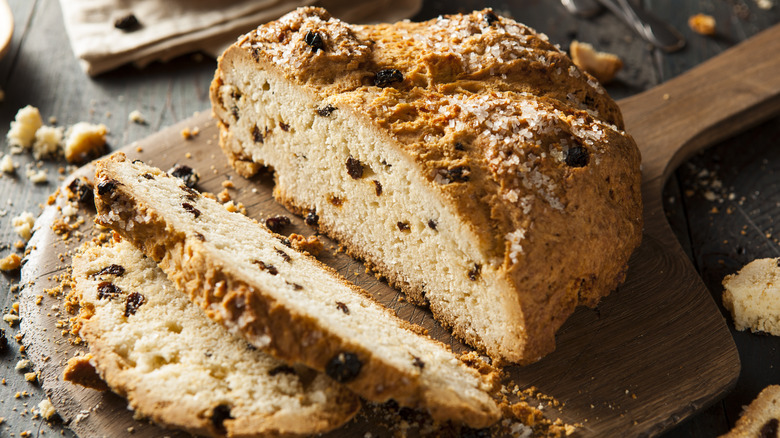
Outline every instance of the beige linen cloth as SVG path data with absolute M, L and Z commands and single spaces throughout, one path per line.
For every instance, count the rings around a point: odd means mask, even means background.
M 242 34 L 268 21 L 275 19 L 297 7 L 311 5 L 324 7 L 335 17 L 351 23 L 391 22 L 410 17 L 419 10 L 422 0 L 165 0 L 60 0 L 64 21 L 73 51 L 88 75 L 96 75 L 128 63 L 133 63 L 142 67 L 155 60 L 165 61 L 186 53 L 202 51 L 216 57 Z M 136 30 L 127 32 L 114 28 L 114 21 L 131 13 L 136 17 L 140 25 Z

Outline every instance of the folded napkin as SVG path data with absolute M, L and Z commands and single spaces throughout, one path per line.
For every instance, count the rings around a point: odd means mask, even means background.
M 422 0 L 377 0 L 366 2 L 343 0 L 60 0 L 65 25 L 74 53 L 79 59 L 84 70 L 90 75 L 96 75 L 131 62 L 141 67 L 155 60 L 164 61 L 186 53 L 202 51 L 216 57 L 242 34 L 268 21 L 275 19 L 297 7 L 311 5 L 325 7 L 334 17 L 353 23 L 391 22 L 410 17 L 418 11 Z M 115 27 L 115 22 L 132 14 L 139 24 L 124 30 Z

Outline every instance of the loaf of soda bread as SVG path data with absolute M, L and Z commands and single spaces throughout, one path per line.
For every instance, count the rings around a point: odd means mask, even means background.
M 137 415 L 150 419 L 163 426 L 186 430 L 196 435 L 242 437 L 308 436 L 337 428 L 349 420 L 361 408 L 358 397 L 324 375 L 303 367 L 292 367 L 252 347 L 242 338 L 229 334 L 225 328 L 209 319 L 187 296 L 179 291 L 154 262 L 126 241 L 101 245 L 89 244 L 73 260 L 73 277 L 80 304 L 80 334 L 88 343 L 92 357 L 91 362 L 111 389 L 126 398 Z
M 266 165 L 275 171 L 275 198 L 378 270 L 415 303 L 429 305 L 435 317 L 465 341 L 495 358 L 522 363 L 534 362 L 554 349 L 556 331 L 578 305 L 593 306 L 623 281 L 631 252 L 640 244 L 642 225 L 639 150 L 624 128 L 619 108 L 595 79 L 578 69 L 546 36 L 490 10 L 441 17 L 422 23 L 351 25 L 330 17 L 324 9 L 302 8 L 244 35 L 222 55 L 210 91 L 213 111 L 221 130 L 220 145 L 239 174 L 250 176 Z
M 749 329 L 753 332 L 764 333 L 780 336 L 780 258 L 765 258 L 754 260 L 743 267 L 738 273 L 726 276 L 722 282 L 724 289 L 722 297 L 723 305 L 731 314 L 736 330 L 742 330 Z
M 207 315 L 256 346 L 289 363 L 299 363 L 326 374 L 368 400 L 377 401 L 395 400 L 399 405 L 426 410 L 436 420 L 454 422 L 476 428 L 486 427 L 499 419 L 500 412 L 489 392 L 496 376 L 487 366 L 482 373 L 465 365 L 445 346 L 420 333 L 420 328 L 398 318 L 363 291 L 315 259 L 286 246 L 286 239 L 240 213 L 231 213 L 215 201 L 202 196 L 182 181 L 139 161 L 131 162 L 119 153 L 98 162 L 95 180 L 96 222 L 113 229 L 158 263 L 171 280 L 205 310 Z
M 770 385 L 761 391 L 757 397 L 746 407 L 732 430 L 719 438 L 775 438 L 780 437 L 780 386 L 776 385 Z

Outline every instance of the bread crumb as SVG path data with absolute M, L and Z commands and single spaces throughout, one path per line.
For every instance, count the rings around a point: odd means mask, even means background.
M 774 6 L 773 0 L 756 0 L 756 3 L 759 8 L 763 10 L 771 10 Z M 0 101 L 2 101 L 2 99 L 0 96 Z
M 232 180 L 225 180 L 221 183 L 222 187 L 223 187 L 227 189 L 231 189 L 235 188 L 235 186 Z
M 7 137 L 9 145 L 27 149 L 31 147 L 37 130 L 43 125 L 43 122 L 38 108 L 28 105 L 19 109 L 15 116 L 15 120 L 11 122 Z
M 623 66 L 622 60 L 617 56 L 613 54 L 604 52 L 597 52 L 592 45 L 574 40 L 570 46 L 570 52 L 572 60 L 576 66 L 594 76 L 600 83 L 605 84 L 613 80 L 619 71 Z
M 41 415 L 45 420 L 51 420 L 53 416 L 57 413 L 53 405 L 50 400 L 47 398 L 41 401 L 38 405 L 38 408 Z
M 29 241 L 32 235 L 32 230 L 34 226 L 35 221 L 35 217 L 29 212 L 23 212 L 19 216 L 12 218 L 12 224 L 15 232 L 22 237 L 25 241 Z
M 766 258 L 752 261 L 741 269 L 738 273 L 726 276 L 722 282 L 724 289 L 722 298 L 724 306 L 730 311 L 736 329 L 741 331 L 749 328 L 753 332 L 761 332 L 780 336 L 780 258 Z
M 0 162 L 0 171 L 4 172 L 9 174 L 14 173 L 17 165 L 13 161 L 10 155 L 5 155 Z
M 185 140 L 189 140 L 191 139 L 199 134 L 199 128 L 197 127 L 192 128 L 186 127 L 181 131 L 181 135 Z
M 36 382 L 37 380 L 37 373 L 33 372 L 29 372 L 31 373 L 25 373 L 24 376 L 25 380 L 29 382 Z
M 134 110 L 129 113 L 128 117 L 129 121 L 130 121 L 137 124 L 145 124 L 145 119 L 143 115 L 140 111 L 136 110 Z
M 222 204 L 231 200 L 231 196 L 227 189 L 222 190 L 217 196 L 218 199 Z
M 48 174 L 46 169 L 41 169 L 37 170 L 33 169 L 29 169 L 26 171 L 26 175 L 31 182 L 35 184 L 42 184 L 48 182 Z
M 107 127 L 103 124 L 92 124 L 85 122 L 80 122 L 70 127 L 68 131 L 64 149 L 64 153 L 66 160 L 70 163 L 79 163 L 84 162 L 93 157 L 98 156 L 103 152 L 106 142 Z
M 9 313 L 3 315 L 3 319 L 8 325 L 12 327 L 20 320 L 19 316 Z
M 15 370 L 19 371 L 24 370 L 29 368 L 31 364 L 31 361 L 27 359 L 21 359 L 23 360 L 19 360 L 15 366 Z
M 706 35 L 710 36 L 716 34 L 716 22 L 713 16 L 708 15 L 699 13 L 689 17 L 688 24 L 693 31 L 702 35 Z
M 0 271 L 8 272 L 16 270 L 21 267 L 21 257 L 14 253 L 12 253 L 7 256 L 1 259 L 0 260 Z
M 35 138 L 32 147 L 32 154 L 35 159 L 50 158 L 55 157 L 59 152 L 62 146 L 62 143 L 64 128 L 51 126 L 41 126 L 35 133 Z
M 315 257 L 319 255 L 324 246 L 317 236 L 313 235 L 307 238 L 299 234 L 293 233 L 289 237 L 291 247 L 302 252 L 307 252 Z

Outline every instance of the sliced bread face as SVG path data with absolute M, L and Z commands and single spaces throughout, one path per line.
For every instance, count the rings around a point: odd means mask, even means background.
M 307 436 L 335 429 L 348 421 L 360 409 L 360 401 L 355 395 L 322 374 L 300 366 L 294 368 L 258 350 L 210 319 L 182 293 L 178 291 L 156 263 L 126 241 L 101 245 L 89 244 L 73 260 L 73 276 L 81 307 L 81 335 L 87 340 L 93 357 L 91 361 L 110 388 L 127 399 L 131 408 L 138 414 L 164 426 L 186 430 L 198 435 L 241 437 Z
M 449 420 L 475 427 L 485 427 L 499 419 L 499 410 L 487 391 L 491 385 L 490 378 L 465 365 L 443 345 L 419 333 L 419 329 L 399 319 L 365 293 L 316 260 L 285 246 L 278 236 L 240 213 L 231 213 L 214 201 L 203 197 L 180 181 L 138 161 L 131 163 L 119 153 L 97 163 L 96 190 L 97 221 L 115 230 L 158 262 L 163 271 L 214 319 L 255 345 L 290 363 L 300 363 L 326 374 L 370 401 L 394 400 L 401 405 L 426 410 L 437 420 Z
M 435 317 L 462 339 L 495 358 L 522 363 L 534 362 L 554 349 L 554 334 L 578 304 L 593 306 L 623 280 L 629 256 L 641 239 L 640 155 L 635 143 L 623 130 L 620 111 L 596 80 L 576 68 L 560 51 L 531 29 L 487 10 L 419 23 L 404 22 L 371 26 L 350 25 L 329 17 L 323 9 L 302 8 L 247 34 L 222 55 L 211 89 L 212 108 L 221 128 L 220 144 L 232 165 L 246 177 L 269 165 L 275 172 L 277 200 L 299 215 L 316 217 L 319 228 L 345 245 L 352 254 L 368 261 L 416 303 L 429 305 Z

